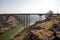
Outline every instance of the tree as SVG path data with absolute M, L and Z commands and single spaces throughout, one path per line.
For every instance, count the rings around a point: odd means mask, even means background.
M 47 18 L 52 18 L 53 16 L 53 11 L 49 10 L 51 11 L 47 12 L 47 15 L 44 16 Z

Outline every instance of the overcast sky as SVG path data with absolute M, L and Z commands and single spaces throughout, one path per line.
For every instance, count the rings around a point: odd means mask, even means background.
M 45 13 L 49 11 L 50 10 L 51 10 L 55 13 L 59 12 L 60 14 L 60 0 L 0 0 L 0 13 Z

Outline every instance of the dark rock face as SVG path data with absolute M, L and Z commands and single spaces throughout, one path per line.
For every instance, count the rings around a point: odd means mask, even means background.
M 30 32 L 30 40 L 57 40 L 57 39 L 60 40 L 59 36 L 58 38 L 56 33 L 56 31 L 55 33 L 52 29 L 53 35 L 52 33 L 49 37 L 45 36 L 44 35 L 45 34 L 41 34 L 40 33 L 41 37 L 43 36 L 45 37 L 41 39 L 41 38 L 38 38 L 40 37 L 34 34 L 35 33 Z M 37 30 L 39 30 L 38 28 Z M 33 30 L 32 29 L 32 31 L 33 31 Z M 50 29 L 50 31 L 51 31 L 51 30 Z M 46 39 L 44 39 L 44 38 L 45 38 Z
M 36 26 L 36 24 L 30 27 L 30 39 L 33 40 L 60 40 L 60 37 L 56 36 L 59 35 L 55 32 L 58 30 L 60 31 L 60 25 L 59 27 L 60 24 L 59 23 L 57 24 L 52 23 L 54 24 L 50 26 L 53 26 L 49 29 L 45 31 L 45 28 L 40 28 L 42 27 Z M 43 32 L 39 32 L 41 30 Z M 44 33 L 47 32 L 47 34 Z M 37 24 L 38 24 L 38 23 L 37 22 Z M 47 23 L 46 22 L 46 24 L 47 24 Z M 42 33 L 42 34 L 41 35 L 41 33 Z M 43 29 L 43 31 L 42 30 Z

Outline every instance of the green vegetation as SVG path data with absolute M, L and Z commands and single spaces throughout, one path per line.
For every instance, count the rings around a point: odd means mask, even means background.
M 16 36 L 18 34 L 25 28 L 24 25 L 20 25 L 22 24 L 18 25 L 14 28 L 12 29 L 11 29 L 8 31 L 2 34 L 0 34 L 0 40 L 10 40 Z
M 60 18 L 60 14 L 59 16 L 56 17 L 59 18 Z

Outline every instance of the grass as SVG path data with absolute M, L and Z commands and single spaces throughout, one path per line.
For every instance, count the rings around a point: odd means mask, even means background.
M 23 25 L 19 24 L 21 25 L 17 25 L 15 28 L 11 29 L 8 31 L 0 35 L 0 40 L 11 40 L 13 38 L 25 28 L 24 25 Z
M 60 14 L 59 16 L 56 17 L 59 18 L 60 18 Z

